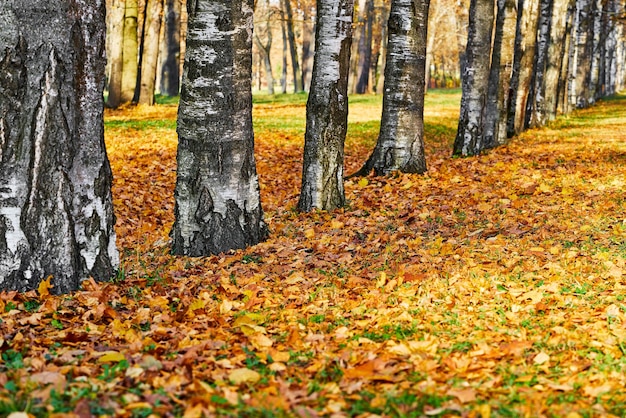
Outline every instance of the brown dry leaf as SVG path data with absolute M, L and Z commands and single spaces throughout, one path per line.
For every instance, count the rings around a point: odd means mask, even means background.
M 253 370 L 246 368 L 237 368 L 239 369 L 232 370 L 229 374 L 229 379 L 232 383 L 236 384 L 247 383 L 255 383 L 259 381 L 261 377 L 259 373 Z

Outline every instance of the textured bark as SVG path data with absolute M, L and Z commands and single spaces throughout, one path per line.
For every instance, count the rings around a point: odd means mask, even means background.
M 282 45 L 282 59 L 281 82 L 281 93 L 286 95 L 287 91 L 287 72 L 288 48 L 288 44 L 285 13 L 282 5 L 280 10 L 281 16 L 281 23 Z
M 302 92 L 303 88 L 302 85 L 301 72 L 298 58 L 297 47 L 294 24 L 293 11 L 291 4 L 291 0 L 281 0 L 284 10 L 285 10 L 287 34 L 290 54 L 293 79 L 294 93 Z
M 179 59 L 180 49 L 180 9 L 181 5 L 180 0 L 166 0 L 165 15 L 165 23 L 163 52 L 163 56 L 161 70 L 161 83 L 160 87 L 161 93 L 170 96 L 178 96 L 180 87 Z
M 566 39 L 566 32 L 569 17 L 568 10 L 570 4 L 570 0 L 554 0 L 552 16 L 552 22 L 550 30 L 550 39 L 547 54 L 547 63 L 544 82 L 545 88 L 545 99 L 544 107 L 545 115 L 544 122 L 550 121 L 556 119 L 559 96 L 559 86 L 561 82 L 563 63 L 567 56 Z
M 107 42 L 108 72 L 108 90 L 107 107 L 117 108 L 121 103 L 123 67 L 123 46 L 124 26 L 125 4 L 125 0 L 113 0 L 108 10 L 107 17 L 108 21 Z
M 130 103 L 134 98 L 137 83 L 138 73 L 138 4 L 137 0 L 125 0 L 125 13 L 124 24 L 123 47 L 123 71 L 121 91 L 121 103 Z
M 466 62 L 465 70 L 462 76 L 462 96 L 459 123 L 454 146 L 453 154 L 462 156 L 477 155 L 487 148 L 484 138 L 485 109 L 487 105 L 488 85 L 490 72 L 491 42 L 493 28 L 495 7 L 494 0 L 472 0 L 470 5 L 469 18 L 468 39 L 465 58 Z
M 539 9 L 539 0 L 519 0 L 515 45 L 515 52 L 513 68 L 513 73 L 511 81 L 511 90 L 507 129 L 509 137 L 519 134 L 525 127 L 527 101 L 529 93 L 533 71 L 533 64 L 535 56 L 537 26 Z
M 188 5 L 189 14 L 187 48 L 178 118 L 178 132 L 179 140 L 177 160 L 178 165 L 176 189 L 175 223 L 171 234 L 173 239 L 172 253 L 180 255 L 204 256 L 253 245 L 266 238 L 267 232 L 259 197 L 259 187 L 254 156 L 254 143 L 252 123 L 252 97 L 251 92 L 253 0 L 189 0 Z
M 489 148 L 501 145 L 506 142 L 506 111 L 508 107 L 508 97 L 511 75 L 510 68 L 512 68 L 515 27 L 517 13 L 514 0 L 497 0 L 497 12 L 488 89 L 488 98 L 485 117 L 484 136 L 485 146 Z
M 115 274 L 119 259 L 115 246 L 114 219 L 111 195 L 111 175 L 103 140 L 103 99 L 105 59 L 105 13 L 103 0 L 4 0 L 0 6 L 0 290 L 24 291 L 36 288 L 41 280 L 51 275 L 55 293 L 67 292 L 78 288 L 81 281 L 91 276 L 99 280 L 107 280 Z
M 354 175 L 367 175 L 373 169 L 378 176 L 396 171 L 411 173 L 422 173 L 426 171 L 423 136 L 424 130 L 423 112 L 424 108 L 425 67 L 429 1 L 425 0 L 392 0 L 388 28 L 389 33 L 383 99 L 383 110 L 379 135 L 375 149 L 361 170 Z
M 593 55 L 593 22 L 594 0 L 577 0 L 578 17 L 577 44 L 577 55 L 576 78 L 575 90 L 572 99 L 575 103 L 575 106 L 580 108 L 588 106 L 591 102 L 590 98 L 589 87 L 591 80 L 591 71 Z
M 548 53 L 552 23 L 554 0 L 540 0 L 538 26 L 533 71 L 526 109 L 526 118 L 524 128 L 544 126 L 547 120 L 547 115 L 545 99 L 546 94 L 545 85 L 545 77 L 548 61 Z
M 303 211 L 310 211 L 314 209 L 331 210 L 343 206 L 345 202 L 343 171 L 344 145 L 347 128 L 348 100 L 347 94 L 348 72 L 352 34 L 352 21 L 354 6 L 353 0 L 318 0 L 317 5 L 316 46 L 311 88 L 307 105 L 307 122 L 306 126 L 302 185 L 298 208 Z
M 159 47 L 159 40 L 162 22 L 163 4 L 163 0 L 148 0 L 146 8 L 145 27 L 145 31 L 143 41 L 140 89 L 138 100 L 140 104 L 154 105 L 155 87 Z

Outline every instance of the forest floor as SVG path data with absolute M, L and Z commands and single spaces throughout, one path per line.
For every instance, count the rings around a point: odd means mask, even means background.
M 115 178 L 113 190 L 122 270 L 112 283 L 85 282 L 80 292 L 54 297 L 44 282 L 37 293 L 0 293 L 0 417 L 19 410 L 38 416 L 109 416 L 358 417 L 462 416 L 467 417 L 565 417 L 626 416 L 626 96 L 619 96 L 557 120 L 545 128 L 528 131 L 508 144 L 476 158 L 452 159 L 450 150 L 457 124 L 459 92 L 429 91 L 425 114 L 428 174 L 355 179 L 346 182 L 347 208 L 333 212 L 298 213 L 295 209 L 299 191 L 306 96 L 255 97 L 256 152 L 263 206 L 271 234 L 267 241 L 249 249 L 205 258 L 170 257 L 168 232 L 173 222 L 176 142 L 174 105 L 107 111 L 106 139 Z M 376 142 L 381 99 L 364 95 L 352 99 L 346 153 L 346 173 L 356 172 Z

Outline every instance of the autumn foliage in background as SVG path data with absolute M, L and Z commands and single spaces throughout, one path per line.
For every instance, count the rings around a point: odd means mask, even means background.
M 23 410 L 35 416 L 213 416 L 483 416 L 624 416 L 626 412 L 626 198 L 624 194 L 626 153 L 626 97 L 621 96 L 562 119 L 543 129 L 527 131 L 508 145 L 474 159 L 450 158 L 458 114 L 459 92 L 429 92 L 425 111 L 428 174 L 356 179 L 345 184 L 349 206 L 337 212 L 297 213 L 306 97 L 284 96 L 276 103 L 257 96 L 254 110 L 258 165 L 263 203 L 271 239 L 245 251 L 197 259 L 169 256 L 169 230 L 173 222 L 176 139 L 176 105 L 122 109 L 107 113 L 107 145 L 113 169 L 118 245 L 122 253 L 122 269 L 113 283 L 84 282 L 83 290 L 66 296 L 52 296 L 44 280 L 37 293 L 0 293 L 0 416 Z M 357 171 L 376 141 L 381 99 L 362 95 L 352 100 L 345 172 Z

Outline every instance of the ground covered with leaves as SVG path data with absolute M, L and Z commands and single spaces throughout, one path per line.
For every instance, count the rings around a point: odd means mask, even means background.
M 114 174 L 114 195 L 122 270 L 112 283 L 85 282 L 80 292 L 54 297 L 44 282 L 37 293 L 0 293 L 0 417 L 22 410 L 36 416 L 154 416 L 313 417 L 436 416 L 493 417 L 535 416 L 556 417 L 626 416 L 626 197 L 626 97 L 621 96 L 559 120 L 544 129 L 528 131 L 509 144 L 477 158 L 451 159 L 460 92 L 428 92 L 426 115 L 428 174 L 356 179 L 346 182 L 347 208 L 335 212 L 299 213 L 295 210 L 299 191 L 306 97 L 302 96 L 255 97 L 254 117 L 262 201 L 272 236 L 265 242 L 243 251 L 203 258 L 170 257 L 168 233 L 173 221 L 176 141 L 174 104 L 107 112 L 106 139 Z M 365 95 L 352 99 L 345 171 L 356 172 L 376 142 L 381 99 Z

